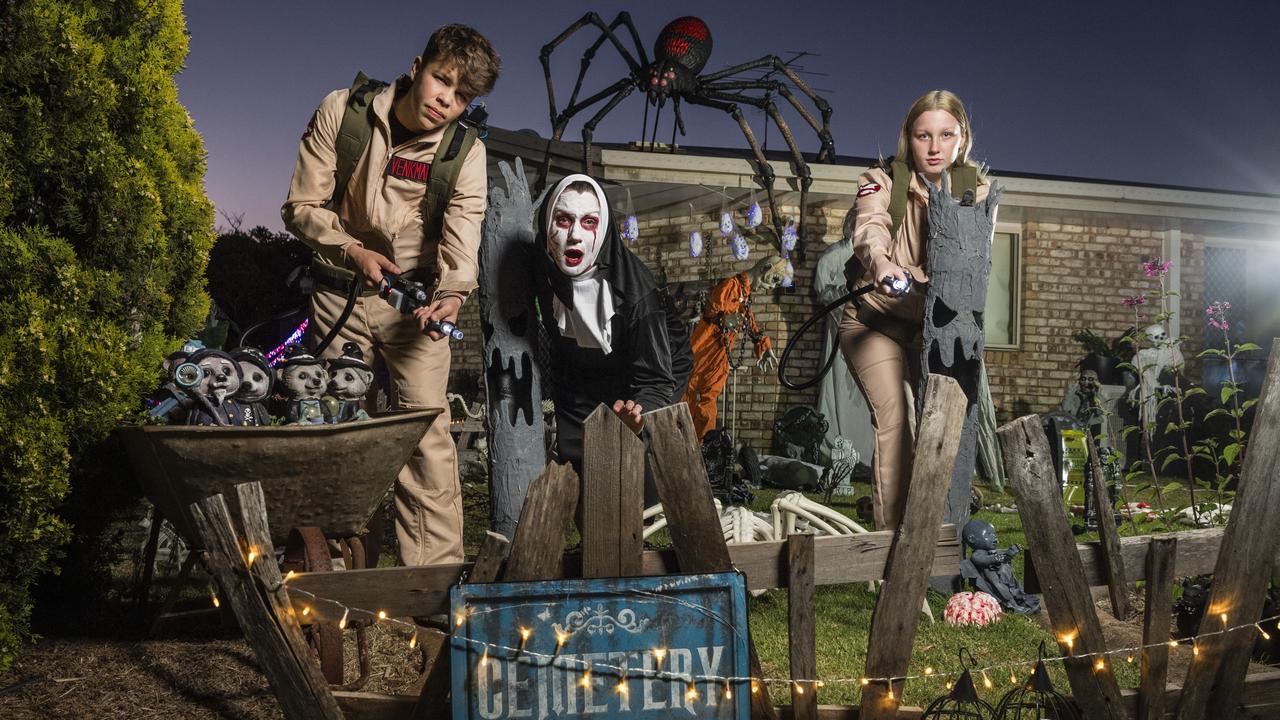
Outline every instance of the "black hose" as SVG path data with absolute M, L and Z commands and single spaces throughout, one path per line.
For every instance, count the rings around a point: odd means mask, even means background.
M 778 377 L 781 384 L 788 389 L 797 391 L 807 389 L 818 383 L 830 369 L 839 350 L 838 343 L 833 343 L 831 351 L 821 368 L 813 378 L 802 383 L 794 383 L 785 377 L 785 372 L 789 357 L 797 342 L 818 320 L 826 318 L 832 311 L 851 301 L 856 302 L 857 298 L 875 289 L 875 285 L 867 285 L 844 295 L 828 304 L 804 322 L 788 342 L 781 355 L 778 365 Z
M 313 352 L 317 358 L 321 355 L 345 325 L 353 309 L 361 289 L 361 283 L 358 277 L 352 279 L 346 303 L 341 314 L 330 330 L 319 343 Z

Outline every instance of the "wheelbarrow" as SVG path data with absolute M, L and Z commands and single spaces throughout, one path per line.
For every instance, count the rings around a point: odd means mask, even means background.
M 431 409 L 387 414 L 363 421 L 338 424 L 247 427 L 184 426 L 126 426 L 118 429 L 145 494 L 162 516 L 168 519 L 192 550 L 179 577 L 186 578 L 201 553 L 189 506 L 199 500 L 221 492 L 237 518 L 235 485 L 257 480 L 264 492 L 273 545 L 284 548 L 284 569 L 309 572 L 333 570 L 329 541 L 339 546 L 346 569 L 364 568 L 367 556 L 361 536 L 406 461 L 441 410 Z M 342 632 L 336 624 L 318 623 L 310 627 L 310 637 L 328 682 L 341 686 L 343 678 Z M 152 520 L 152 539 L 148 544 L 143 586 L 149 588 L 160 516 Z M 360 678 L 346 687 L 362 686 L 369 670 L 362 626 L 356 623 L 361 670 Z

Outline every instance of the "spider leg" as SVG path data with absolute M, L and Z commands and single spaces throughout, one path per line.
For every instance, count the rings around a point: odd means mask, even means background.
M 669 148 L 670 153 L 675 153 L 677 128 L 683 136 L 684 128 L 679 106 L 680 100 L 679 96 L 673 96 L 673 111 L 675 118 L 673 124 L 672 136 Z
M 753 153 L 758 173 L 756 179 L 766 193 L 773 218 L 773 224 L 779 240 L 779 250 L 782 228 L 775 200 L 773 188 L 775 177 L 773 169 L 769 164 L 750 126 L 741 110 L 735 102 L 738 98 L 727 96 L 731 101 L 727 102 L 716 99 L 694 95 L 686 95 L 685 100 L 691 104 L 703 106 L 721 110 L 731 115 L 738 123 Z
M 566 108 L 554 121 L 552 137 L 547 140 L 542 166 L 539 173 L 536 189 L 540 191 L 544 187 L 550 168 L 552 143 L 560 139 L 567 124 L 577 114 L 588 107 L 611 95 L 615 96 L 606 106 L 605 110 L 597 115 L 596 120 L 619 102 L 636 88 L 630 77 L 619 80 L 609 87 L 574 105 Z M 589 170 L 591 163 L 584 155 L 584 170 Z M 589 146 L 583 150 L 589 155 Z
M 592 140 L 595 127 L 602 120 L 604 116 L 635 90 L 635 85 L 625 80 L 610 87 L 617 87 L 613 97 L 582 127 L 584 172 L 591 176 L 593 169 L 591 158 Z
M 787 98 L 819 136 L 822 146 L 816 160 L 820 162 L 834 162 L 834 144 L 830 129 L 830 120 L 832 109 L 829 103 L 815 92 L 785 63 L 775 55 L 769 55 L 699 77 L 698 81 L 701 87 L 740 72 L 767 67 L 774 71 L 780 72 L 818 108 L 822 118 L 820 128 L 816 119 L 796 101 L 784 83 L 778 88 L 778 92 Z M 717 83 L 715 89 L 736 89 L 732 83 Z
M 596 12 L 589 12 L 541 48 L 540 59 L 547 87 L 550 117 L 553 134 L 548 143 L 537 185 L 540 189 L 544 185 L 550 162 L 551 140 L 559 140 L 567 121 L 574 113 L 568 111 L 578 105 L 590 105 L 591 101 L 580 104 L 576 102 L 586 73 L 596 52 L 605 40 L 609 40 L 627 64 L 632 78 L 639 78 L 643 67 L 649 63 L 634 25 L 628 13 L 622 11 L 608 26 Z M 551 54 L 571 36 L 588 25 L 593 25 L 601 31 L 601 35 L 588 49 L 583 56 L 574 89 L 565 112 L 557 112 L 550 62 Z M 642 62 L 637 61 L 613 32 L 619 25 L 626 26 Z M 593 97 L 597 100 L 610 94 L 614 90 L 608 90 Z

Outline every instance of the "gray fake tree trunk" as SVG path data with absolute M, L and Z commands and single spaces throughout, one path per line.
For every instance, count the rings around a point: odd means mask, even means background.
M 505 162 L 498 163 L 507 187 L 491 185 L 480 245 L 480 310 L 483 335 L 483 357 L 487 403 L 486 422 L 490 487 L 491 529 L 512 539 L 529 484 L 546 465 L 545 432 L 542 410 L 541 369 L 538 360 L 541 351 L 535 307 L 536 294 L 531 270 L 533 255 L 537 250 L 533 228 L 533 204 L 521 160 L 517 157 L 514 169 Z
M 994 226 L 995 211 L 1002 189 L 994 185 L 985 200 L 975 203 L 970 196 L 958 201 L 952 197 L 948 179 L 944 173 L 942 187 L 927 182 L 930 196 L 928 211 L 929 234 L 928 253 L 929 282 L 927 286 L 924 317 L 921 379 L 932 373 L 947 375 L 957 380 L 968 399 L 960 444 L 949 487 L 944 520 L 961 530 L 970 517 L 971 482 L 976 460 L 979 398 L 981 393 L 984 340 L 983 316 L 991 261 L 990 245 Z

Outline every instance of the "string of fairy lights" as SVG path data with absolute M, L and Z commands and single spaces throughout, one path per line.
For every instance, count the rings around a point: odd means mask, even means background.
M 578 684 L 585 688 L 591 686 L 594 675 L 618 678 L 614 691 L 626 695 L 630 680 L 659 680 L 687 684 L 685 699 L 691 702 L 701 698 L 696 685 L 713 684 L 722 688 L 721 697 L 731 700 L 734 688 L 749 685 L 751 693 L 757 693 L 762 686 L 789 686 L 800 694 L 830 685 L 888 685 L 888 699 L 894 699 L 893 685 L 916 680 L 944 680 L 948 691 L 952 688 L 958 672 L 941 672 L 926 666 L 921 673 L 886 677 L 854 677 L 819 679 L 696 674 L 660 669 L 670 652 L 666 647 L 654 647 L 647 651 L 653 662 L 653 667 L 632 667 L 562 655 L 561 650 L 576 632 L 553 628 L 557 645 L 551 654 L 526 647 L 538 628 L 519 625 L 517 645 L 509 645 L 479 640 L 455 633 L 451 641 L 464 643 L 479 653 L 477 668 L 484 669 L 492 662 L 522 662 L 582 672 Z M 1010 685 L 1019 685 L 1018 668 L 1034 668 L 1038 661 L 1050 663 L 1089 659 L 1095 672 L 1107 671 L 1108 659 L 1122 655 L 1125 662 L 1133 664 L 1143 650 L 1190 644 L 1195 659 L 1201 656 L 1199 644 L 1203 639 L 1244 630 L 1256 630 L 1265 641 L 1272 637 L 1263 625 L 1272 626 L 1280 633 L 1280 614 L 1230 626 L 1227 611 L 1212 613 L 1223 623 L 1221 629 L 1199 633 L 1192 637 L 1076 654 L 1074 649 L 1079 632 L 1058 635 L 1058 642 L 1068 650 L 1066 655 L 967 668 L 988 691 L 996 686 L 993 676 L 1002 678 L 1007 671 Z M 289 596 L 300 595 L 310 599 L 310 604 L 303 603 L 299 614 L 305 621 L 338 616 L 338 629 L 345 629 L 352 619 L 365 619 L 402 629 L 408 637 L 409 649 L 417 648 L 420 629 L 417 624 L 389 616 L 386 611 L 360 608 L 295 587 L 288 587 Z M 451 619 L 457 629 L 465 626 L 473 614 L 468 608 Z M 270 591 L 275 592 L 289 583 L 296 573 L 290 570 Z M 251 548 L 246 555 L 246 563 L 250 568 L 259 555 Z M 215 608 L 221 604 L 215 590 L 210 588 Z M 333 612 L 320 615 L 320 606 Z

